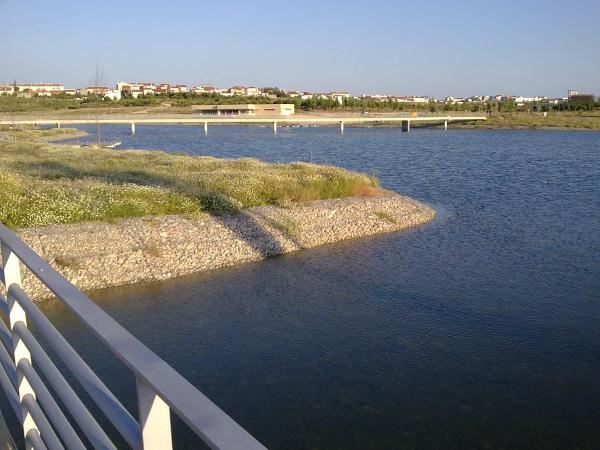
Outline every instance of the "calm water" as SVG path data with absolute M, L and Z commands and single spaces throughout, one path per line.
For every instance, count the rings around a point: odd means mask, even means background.
M 342 137 L 335 128 L 280 129 L 276 137 L 269 128 L 212 126 L 205 137 L 200 127 L 139 126 L 134 138 L 127 127 L 103 127 L 104 138 L 130 148 L 155 148 L 222 157 L 250 156 L 270 161 L 312 160 L 377 174 L 384 186 L 432 204 L 440 213 L 434 223 L 409 231 L 338 244 L 232 268 L 144 286 L 112 289 L 92 294 L 93 298 L 266 445 L 279 449 L 514 448 L 600 448 L 600 132 L 575 132 L 416 130 L 407 135 L 396 129 L 347 129 Z M 133 379 L 59 306 L 51 302 L 43 308 L 77 345 L 113 388 L 133 408 Z M 178 439 L 183 448 L 199 448 L 184 430 Z

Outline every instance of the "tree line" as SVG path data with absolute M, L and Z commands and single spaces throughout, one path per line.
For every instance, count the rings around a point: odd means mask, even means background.
M 271 97 L 238 95 L 232 96 L 225 96 L 215 93 L 196 93 L 190 92 L 141 95 L 136 98 L 124 90 L 121 100 L 115 101 L 92 95 L 79 99 L 67 94 L 61 94 L 50 97 L 41 97 L 25 98 L 13 96 L 0 96 L 0 111 L 18 112 L 39 109 L 75 109 L 91 106 L 114 106 L 118 105 L 127 107 L 144 106 L 157 106 L 168 103 L 169 105 L 182 107 L 197 104 L 272 104 L 283 103 L 294 104 L 296 109 L 308 111 L 313 110 L 384 111 L 412 111 L 449 112 L 454 111 L 494 113 L 499 112 L 531 111 L 536 112 L 559 111 L 588 111 L 600 107 L 600 103 L 591 101 L 574 101 L 551 104 L 546 101 L 517 104 L 511 99 L 502 101 L 490 100 L 486 102 L 441 103 L 434 101 L 419 103 L 412 103 L 397 101 L 392 99 L 346 98 L 340 102 L 334 99 L 313 97 L 309 99 L 303 99 L 299 97 L 290 97 L 283 91 L 276 88 L 270 88 Z

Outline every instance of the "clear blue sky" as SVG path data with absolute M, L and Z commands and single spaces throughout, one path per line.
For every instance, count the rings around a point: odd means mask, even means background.
M 569 87 L 600 95 L 600 0 L 548 0 L 348 1 L 169 1 L 46 1 L 0 0 L 0 83 L 14 80 L 63 82 L 68 87 L 78 87 L 93 83 L 96 61 L 102 70 L 104 85 L 123 80 L 169 81 L 189 84 L 210 83 L 224 88 L 237 84 L 281 87 L 316 91 L 347 90 L 355 94 L 380 93 L 407 95 L 461 96 L 479 94 L 507 94 L 564 96 Z

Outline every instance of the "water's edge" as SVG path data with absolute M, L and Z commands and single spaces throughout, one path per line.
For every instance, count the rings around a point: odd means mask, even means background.
M 436 215 L 433 209 L 407 197 L 396 195 L 378 197 L 360 197 L 319 201 L 290 208 L 271 206 L 249 208 L 232 215 L 203 215 L 199 217 L 171 216 L 131 218 L 114 223 L 92 222 L 25 229 L 19 232 L 20 236 L 38 253 L 75 285 L 84 291 L 168 279 L 203 271 L 225 267 L 340 241 L 404 229 L 430 221 Z M 51 293 L 31 274 L 27 273 L 24 278 L 24 288 L 33 299 L 40 300 L 51 297 Z

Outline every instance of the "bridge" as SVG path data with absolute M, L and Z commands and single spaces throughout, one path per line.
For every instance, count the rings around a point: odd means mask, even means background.
M 114 443 L 115 435 L 107 432 L 92 412 L 101 415 L 110 422 L 128 447 L 138 450 L 172 450 L 171 413 L 177 416 L 211 449 L 265 450 L 261 444 L 222 410 L 49 265 L 12 231 L 0 224 L 1 259 L 0 278 L 7 296 L 0 295 L 0 374 L 0 383 L 10 410 L 1 412 L 0 421 L 11 409 L 20 424 L 19 436 L 13 436 L 15 442 L 23 441 L 27 450 L 52 450 L 115 449 L 124 445 Z M 129 412 L 24 291 L 21 284 L 21 271 L 26 269 L 34 274 L 78 320 L 89 328 L 93 333 L 134 375 L 138 410 Z M 5 448 L 12 448 L 4 426 L 0 423 L 0 443 Z M 87 395 L 81 397 L 68 380 L 74 378 Z
M 168 125 L 179 124 L 195 124 L 204 128 L 204 133 L 208 134 L 208 124 L 235 124 L 239 125 L 262 124 L 268 124 L 273 126 L 273 133 L 277 132 L 278 125 L 285 124 L 291 125 L 295 124 L 300 125 L 310 124 L 321 125 L 339 125 L 340 132 L 344 133 L 344 126 L 352 124 L 400 124 L 403 132 L 410 132 L 411 123 L 436 123 L 443 124 L 445 131 L 452 122 L 486 121 L 486 116 L 454 116 L 430 115 L 414 116 L 402 115 L 404 116 L 368 117 L 364 116 L 356 117 L 284 117 L 234 117 L 230 116 L 212 117 L 192 117 L 186 116 L 174 118 L 138 118 L 134 117 L 122 118 L 97 118 L 73 119 L 69 118 L 58 119 L 0 120 L 0 125 L 47 125 L 59 127 L 63 125 L 94 125 L 101 124 L 130 125 L 132 134 L 136 133 L 136 124 Z

